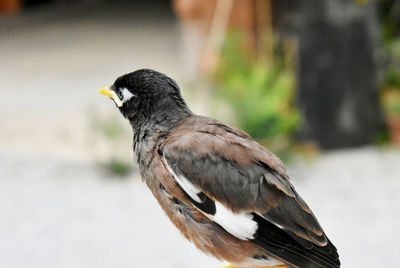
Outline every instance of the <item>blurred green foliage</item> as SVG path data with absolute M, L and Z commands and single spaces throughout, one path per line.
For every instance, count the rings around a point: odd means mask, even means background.
M 384 72 L 383 83 L 383 87 L 394 87 L 400 89 L 400 37 L 391 36 L 391 38 L 387 37 L 384 42 L 384 49 L 387 56 L 387 65 Z
M 381 29 L 383 50 L 385 57 L 385 62 L 380 89 L 380 95 L 388 127 L 388 131 L 382 140 L 387 141 L 391 140 L 396 143 L 400 141 L 399 133 L 400 121 L 400 1 L 396 0 L 380 0 L 378 4 L 382 30 Z
M 354 0 L 355 3 L 359 5 L 364 5 L 368 3 L 368 0 Z
M 111 159 L 103 165 L 106 169 L 106 170 L 112 174 L 117 175 L 121 177 L 125 177 L 130 174 L 131 170 L 131 164 L 123 160 L 117 158 L 113 158 Z
M 392 117 L 400 117 L 400 88 L 393 87 L 385 90 L 382 97 L 382 101 L 385 111 L 386 115 Z
M 380 0 L 378 3 L 380 19 L 381 19 L 382 35 L 383 46 L 384 52 L 386 56 L 386 64 L 383 77 L 383 87 L 395 87 L 400 88 L 400 2 L 396 0 Z
M 378 0 L 378 10 L 381 23 L 382 27 L 383 39 L 385 42 L 391 39 L 396 36 L 399 37 L 400 33 L 400 2 L 397 0 Z
M 383 77 L 381 87 L 381 95 L 382 103 L 387 117 L 400 117 L 400 2 L 392 0 L 379 0 L 379 9 L 382 26 L 382 35 L 383 47 L 386 58 L 386 64 L 383 73 Z
M 300 115 L 294 104 L 295 75 L 290 64 L 283 59 L 265 60 L 259 59 L 251 56 L 241 44 L 243 44 L 241 35 L 237 33 L 230 33 L 224 46 L 215 78 L 216 92 L 217 96 L 222 98 L 232 106 L 238 126 L 247 132 L 253 137 L 257 139 L 272 139 L 293 134 L 300 122 Z

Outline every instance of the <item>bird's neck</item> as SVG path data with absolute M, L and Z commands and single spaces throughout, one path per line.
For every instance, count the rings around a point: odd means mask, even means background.
M 172 129 L 176 126 L 185 118 L 191 115 L 192 113 L 188 108 L 187 110 L 176 112 L 165 112 L 161 114 L 157 114 L 150 116 L 144 120 L 137 122 L 130 120 L 130 123 L 132 127 L 134 134 L 133 144 L 135 156 L 140 166 L 142 160 L 146 158 L 144 156 L 145 154 L 153 151 L 163 139 L 165 139 Z
M 129 120 L 133 131 L 135 135 L 143 136 L 142 134 L 146 133 L 150 133 L 154 134 L 168 132 L 178 124 L 183 119 L 192 114 L 192 112 L 188 109 L 180 109 L 178 110 L 164 111 L 161 113 L 155 113 L 139 119 L 137 120 Z

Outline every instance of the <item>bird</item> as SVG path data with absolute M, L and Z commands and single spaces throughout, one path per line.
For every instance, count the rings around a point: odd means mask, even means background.
M 290 181 L 284 165 L 278 157 L 258 143 L 242 130 L 225 124 L 218 120 L 194 114 L 187 105 L 176 82 L 165 74 L 149 69 L 140 69 L 118 77 L 111 86 L 103 87 L 99 92 L 112 100 L 125 119 L 129 121 L 133 131 L 133 154 L 138 164 L 141 177 L 153 194 L 168 217 L 187 239 L 194 243 L 198 249 L 228 263 L 221 267 L 257 268 L 262 267 L 290 267 L 309 268 L 318 267 L 335 268 L 340 267 L 339 256 L 335 247 L 327 237 L 310 208 L 297 192 Z

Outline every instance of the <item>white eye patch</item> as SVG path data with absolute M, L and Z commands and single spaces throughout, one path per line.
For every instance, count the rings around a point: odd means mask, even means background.
M 134 96 L 127 88 L 120 88 L 120 92 L 119 97 L 120 99 L 122 96 L 121 102 L 124 103 L 130 99 Z

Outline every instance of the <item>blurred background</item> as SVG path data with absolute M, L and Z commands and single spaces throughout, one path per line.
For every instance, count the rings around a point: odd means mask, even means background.
M 202 0 L 145 1 L 101 0 L 0 0 L 0 267 L 217 267 L 218 261 L 204 255 L 182 237 L 166 217 L 141 180 L 133 159 L 131 130 L 111 101 L 97 93 L 100 87 L 111 84 L 120 75 L 141 68 L 153 68 L 177 80 L 189 105 L 195 113 L 211 116 L 243 129 L 284 160 L 296 187 L 318 217 L 327 234 L 337 247 L 344 267 L 400 267 L 399 257 L 400 194 L 400 0 Z

